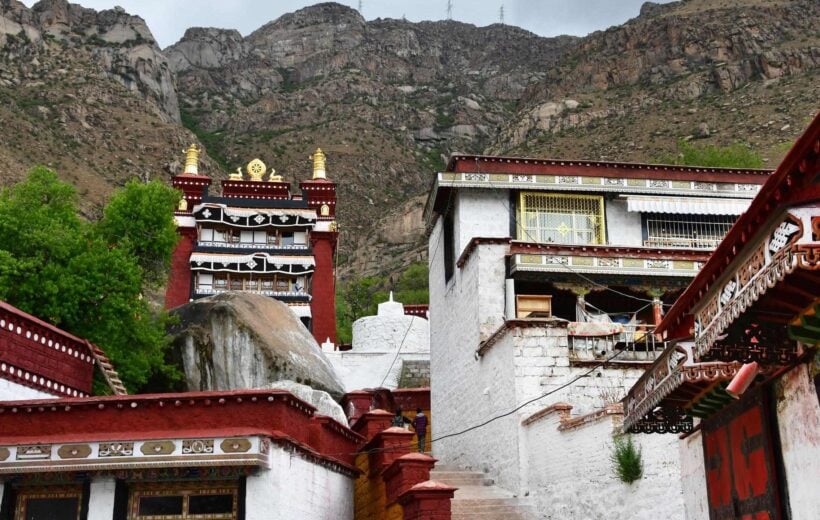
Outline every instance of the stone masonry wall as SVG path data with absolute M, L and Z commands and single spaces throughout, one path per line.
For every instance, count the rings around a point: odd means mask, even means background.
M 504 246 L 481 245 L 461 269 L 457 268 L 448 284 L 444 281 L 442 232 L 440 220 L 433 230 L 430 242 L 431 397 L 433 417 L 431 424 L 433 438 L 465 429 L 514 406 L 513 365 L 510 351 L 493 352 L 477 361 L 474 354 L 482 338 L 480 331 L 495 330 L 503 318 Z M 433 446 L 434 456 L 446 464 L 453 464 L 466 469 L 488 470 L 505 475 L 503 486 L 517 486 L 517 433 L 514 419 L 507 418 L 470 433 L 436 442 Z M 498 316 L 493 320 L 478 321 L 481 315 Z
M 417 361 L 405 361 L 402 365 L 402 369 L 398 387 L 401 388 L 417 388 L 430 386 L 430 364 L 429 360 L 421 360 Z
M 557 390 L 560 386 L 589 371 L 590 366 L 572 366 L 567 345 L 568 339 L 564 324 L 558 323 L 553 326 L 537 326 L 509 330 L 503 338 L 492 349 L 513 349 L 515 371 L 516 401 L 521 403 L 552 391 L 557 392 L 540 401 L 536 401 L 520 412 L 522 416 L 544 407 L 546 403 L 560 401 L 572 403 L 574 413 L 581 415 L 621 400 L 644 372 L 641 368 L 622 368 L 612 365 L 597 369 L 588 376 L 580 379 L 565 389 Z
M 623 414 L 606 414 L 574 427 L 559 429 L 561 424 L 558 413 L 551 413 L 523 426 L 522 444 L 528 455 L 528 466 L 521 489 L 534 500 L 540 519 L 586 519 L 619 518 L 634 520 L 684 520 L 683 492 L 680 480 L 677 439 L 676 435 L 647 435 L 633 436 L 633 440 L 642 450 L 644 474 L 642 478 L 631 484 L 624 483 L 615 475 L 610 458 L 612 451 L 613 435 L 620 431 Z

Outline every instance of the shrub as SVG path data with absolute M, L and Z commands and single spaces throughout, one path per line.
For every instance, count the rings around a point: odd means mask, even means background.
M 613 469 L 620 480 L 629 484 L 641 478 L 643 473 L 643 465 L 641 452 L 640 448 L 636 446 L 630 436 L 619 436 L 614 439 L 612 451 L 610 458 L 613 465 Z

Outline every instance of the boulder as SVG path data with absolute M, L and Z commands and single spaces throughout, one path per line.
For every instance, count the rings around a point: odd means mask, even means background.
M 179 321 L 168 330 L 173 337 L 173 352 L 185 376 L 186 383 L 190 391 L 223 390 L 268 387 L 271 383 L 282 380 L 292 380 L 326 392 L 338 400 L 344 392 L 342 383 L 311 334 L 285 304 L 265 296 L 238 292 L 229 292 L 200 299 L 172 310 L 171 314 Z
M 285 390 L 302 400 L 310 404 L 316 408 L 316 413 L 330 417 L 344 425 L 348 425 L 348 420 L 342 408 L 333 398 L 330 394 L 324 391 L 315 389 L 309 386 L 301 384 L 288 380 L 282 380 L 270 384 L 267 388 Z

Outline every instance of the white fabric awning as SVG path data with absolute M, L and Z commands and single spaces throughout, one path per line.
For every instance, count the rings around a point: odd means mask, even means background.
M 289 308 L 296 316 L 301 318 L 303 317 L 308 318 L 312 317 L 311 309 L 310 305 L 298 304 L 288 304 Z
M 639 196 L 626 196 L 628 212 L 688 214 L 713 215 L 740 215 L 748 209 L 752 199 L 710 198 Z

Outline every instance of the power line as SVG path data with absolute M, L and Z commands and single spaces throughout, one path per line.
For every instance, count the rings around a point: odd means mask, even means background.
M 364 1 L 360 0 L 358 2 L 358 10 L 359 14 L 363 16 L 363 2 Z
M 411 319 L 409 323 L 406 330 L 393 359 L 379 386 L 379 387 L 383 387 L 383 386 L 391 371 L 400 353 L 406 339 L 412 327 L 412 325 L 416 317 L 411 315 Z
M 502 24 L 503 26 L 505 22 L 504 11 L 504 7 L 503 3 L 500 7 L 499 12 L 499 17 L 501 26 Z

